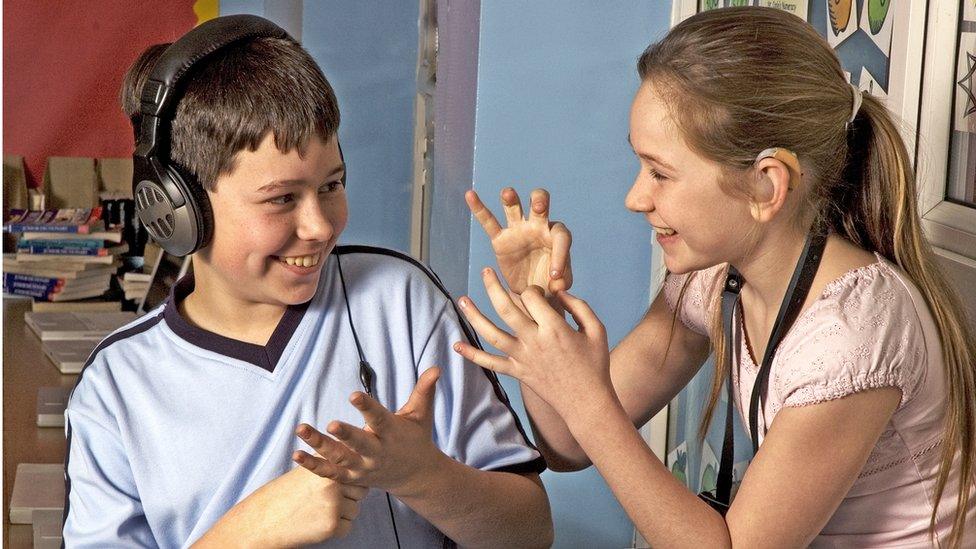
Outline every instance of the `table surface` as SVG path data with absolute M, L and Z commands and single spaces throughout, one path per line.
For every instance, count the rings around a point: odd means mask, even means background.
M 9 520 L 9 507 L 17 465 L 21 463 L 63 463 L 66 444 L 63 427 L 37 427 L 36 403 L 38 388 L 52 386 L 73 387 L 78 375 L 63 375 L 43 353 L 40 341 L 26 325 L 22 316 L 31 309 L 31 299 L 5 298 L 3 300 L 3 530 L 4 547 L 12 548 L 32 548 L 32 525 L 10 525 Z

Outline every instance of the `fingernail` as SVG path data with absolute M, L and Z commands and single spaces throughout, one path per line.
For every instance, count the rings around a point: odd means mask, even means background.
M 460 343 L 455 343 L 453 346 L 454 351 L 461 353 L 461 347 Z
M 458 302 L 459 306 L 463 309 L 467 307 L 467 300 L 464 296 L 458 300 Z
M 306 439 L 311 435 L 310 431 L 308 427 L 304 425 L 303 425 L 298 428 L 298 436 L 304 439 Z
M 487 267 L 482 271 L 483 276 L 488 276 L 491 272 L 491 268 Z
M 559 273 L 559 271 L 554 269 L 550 271 L 550 276 L 551 278 L 555 278 L 558 277 Z
M 294 456 L 294 460 L 298 463 L 300 464 L 304 463 L 305 459 L 304 455 L 302 454 L 298 454 Z

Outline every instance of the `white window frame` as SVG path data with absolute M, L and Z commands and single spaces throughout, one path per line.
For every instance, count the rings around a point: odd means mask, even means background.
M 930 2 L 925 51 L 918 147 L 916 152 L 918 171 L 919 207 L 926 236 L 943 259 L 956 262 L 971 270 L 972 280 L 976 281 L 976 209 L 946 201 L 952 117 L 954 105 L 951 100 L 955 82 L 955 65 L 960 4 L 958 0 Z

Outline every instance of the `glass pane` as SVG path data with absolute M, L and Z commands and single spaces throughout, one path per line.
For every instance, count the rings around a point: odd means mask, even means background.
M 961 5 L 958 32 L 958 50 L 955 57 L 956 75 L 953 88 L 954 96 L 953 111 L 950 141 L 948 177 L 946 194 L 948 199 L 971 207 L 976 208 L 976 2 L 972 0 L 961 0 Z

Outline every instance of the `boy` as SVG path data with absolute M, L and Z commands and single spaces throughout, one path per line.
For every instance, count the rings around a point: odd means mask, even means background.
M 191 66 L 169 129 L 169 159 L 202 186 L 212 214 L 212 235 L 194 255 L 194 273 L 178 282 L 165 304 L 101 342 L 83 371 L 65 412 L 68 443 L 64 537 L 66 546 L 294 546 L 328 541 L 335 547 L 440 547 L 455 542 L 464 546 L 548 546 L 553 538 L 548 502 L 538 474 L 545 465 L 526 438 L 494 378 L 459 359 L 449 350 L 464 329 L 448 296 L 424 267 L 393 251 L 335 245 L 347 221 L 344 165 L 337 141 L 339 111 L 333 91 L 312 58 L 292 39 L 257 37 L 224 46 Z M 135 63 L 123 86 L 123 104 L 140 134 L 139 93 L 164 49 L 154 46 Z M 198 39 L 229 20 L 221 17 L 190 32 Z M 325 426 L 341 443 L 322 436 Z

